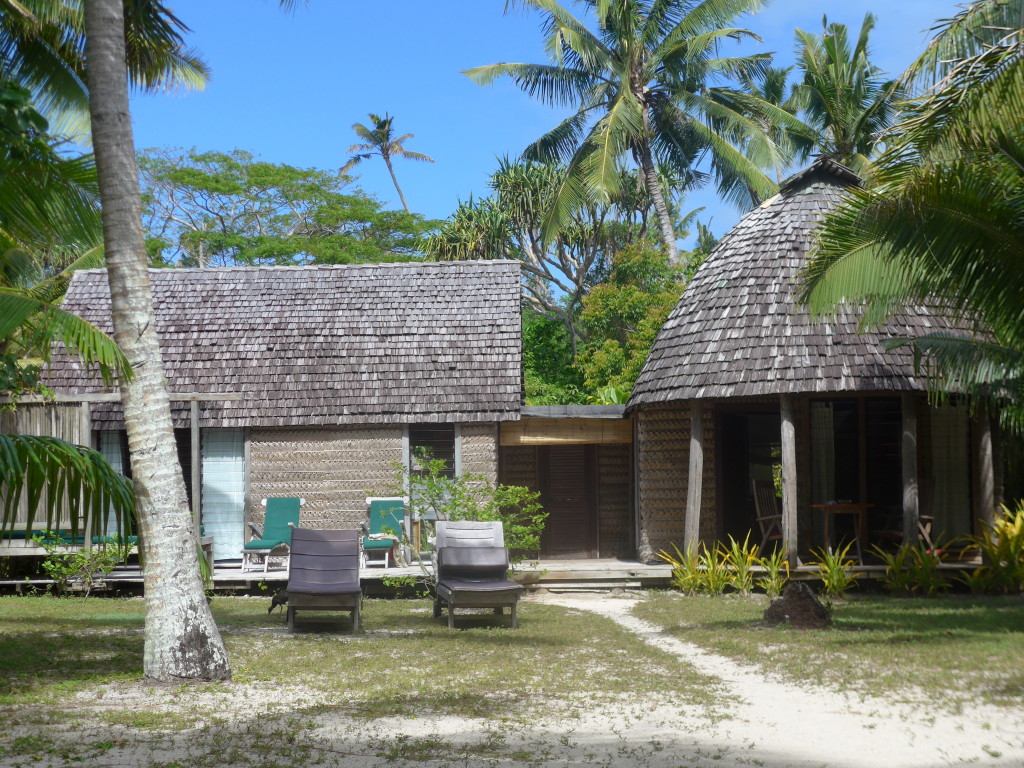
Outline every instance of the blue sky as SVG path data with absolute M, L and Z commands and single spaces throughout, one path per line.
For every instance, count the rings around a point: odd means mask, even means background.
M 132 104 L 136 147 L 196 147 L 202 150 L 247 149 L 267 161 L 329 169 L 341 167 L 356 139 L 350 125 L 368 122 L 368 112 L 393 114 L 398 132 L 415 134 L 406 147 L 432 156 L 437 164 L 398 162 L 395 169 L 412 209 L 434 219 L 449 216 L 460 199 L 487 194 L 486 180 L 501 155 L 517 156 L 529 142 L 554 125 L 561 116 L 503 82 L 485 89 L 470 82 L 460 70 L 501 61 L 544 61 L 537 15 L 517 10 L 506 16 L 504 0 L 391 0 L 364 4 L 348 0 L 310 0 L 308 6 L 285 15 L 274 0 L 169 0 L 173 10 L 192 30 L 187 42 L 200 50 L 212 69 L 212 79 L 204 91 L 136 96 Z M 921 51 L 935 20 L 955 14 L 958 4 L 949 0 L 818 0 L 776 0 L 764 10 L 739 22 L 765 39 L 743 50 L 775 51 L 778 63 L 793 63 L 793 28 L 820 31 L 822 14 L 857 30 L 869 10 L 879 19 L 872 37 L 873 61 L 896 75 Z M 686 209 L 707 206 L 702 218 L 721 236 L 743 213 L 718 201 L 712 190 L 691 194 Z M 370 159 L 357 168 L 359 186 L 392 208 L 400 205 L 382 162 Z

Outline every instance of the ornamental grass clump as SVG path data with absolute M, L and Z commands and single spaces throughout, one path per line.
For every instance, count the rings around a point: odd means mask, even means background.
M 848 556 L 852 541 L 834 551 L 831 547 L 811 551 L 812 556 L 818 558 L 810 563 L 818 568 L 818 576 L 822 582 L 824 594 L 832 598 L 841 599 L 847 591 L 857 585 L 856 575 L 853 570 L 856 563 Z

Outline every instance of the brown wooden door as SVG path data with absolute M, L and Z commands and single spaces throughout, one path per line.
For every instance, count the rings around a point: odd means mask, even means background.
M 547 558 L 588 558 L 597 556 L 597 504 L 595 447 L 588 445 L 543 447 L 539 449 L 541 501 L 549 516 L 541 540 L 541 556 Z

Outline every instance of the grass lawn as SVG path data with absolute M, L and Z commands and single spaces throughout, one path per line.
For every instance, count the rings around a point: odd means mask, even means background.
M 725 716 L 728 703 L 717 696 L 714 682 L 666 652 L 653 648 L 607 619 L 588 612 L 530 603 L 521 608 L 519 630 L 505 629 L 507 617 L 483 616 L 468 621 L 469 629 L 449 631 L 444 621 L 431 618 L 431 603 L 423 600 L 364 600 L 363 633 L 351 635 L 347 614 L 299 614 L 300 632 L 287 634 L 280 612 L 268 617 L 269 599 L 215 598 L 212 605 L 233 663 L 233 682 L 157 688 L 142 682 L 143 602 L 139 599 L 0 597 L 0 714 L 9 725 L 0 735 L 0 765 L 40 764 L 38 758 L 70 765 L 124 745 L 145 747 L 135 763 L 155 768 L 182 765 L 300 765 L 316 756 L 296 747 L 295 733 L 321 733 L 327 718 L 344 719 L 357 734 L 388 729 L 393 718 L 421 718 L 480 723 L 494 735 L 473 747 L 482 755 L 504 758 L 501 734 L 531 721 L 575 716 L 599 705 L 644 708 L 650 701 L 670 701 L 706 712 L 709 720 Z M 452 754 L 452 744 L 443 738 L 385 739 L 388 759 L 423 759 Z M 154 758 L 166 741 L 167 760 Z
M 633 610 L 636 616 L 663 627 L 674 636 L 733 659 L 758 664 L 792 681 L 824 684 L 831 687 L 882 696 L 891 700 L 920 700 L 922 694 L 929 701 L 956 709 L 979 700 L 1006 707 L 1024 707 L 1024 601 L 1020 598 L 986 598 L 963 595 L 913 599 L 860 595 L 833 603 L 833 629 L 812 631 L 765 627 L 760 621 L 768 600 L 762 596 L 686 597 L 674 592 L 653 593 Z

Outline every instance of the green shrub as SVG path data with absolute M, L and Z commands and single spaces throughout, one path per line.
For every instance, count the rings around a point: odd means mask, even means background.
M 112 542 L 89 549 L 73 549 L 62 544 L 58 534 L 47 531 L 33 537 L 33 542 L 47 552 L 46 556 L 41 564 L 42 568 L 53 581 L 52 590 L 59 594 L 65 594 L 76 585 L 80 585 L 85 596 L 89 596 L 94 585 L 96 574 L 108 575 L 118 564 L 126 559 L 130 550 L 130 546 L 121 542 L 119 536 L 112 537 Z
M 728 537 L 728 545 L 721 547 L 720 552 L 731 573 L 729 584 L 732 588 L 744 595 L 749 595 L 753 587 L 753 568 L 758 562 L 758 546 L 749 544 L 749 532 L 741 544 L 730 535 Z
M 675 553 L 674 555 L 662 550 L 657 553 L 658 557 L 672 565 L 671 585 L 686 595 L 691 596 L 698 594 L 701 589 L 702 577 L 699 558 L 695 550 L 683 554 L 673 542 L 671 545 Z

